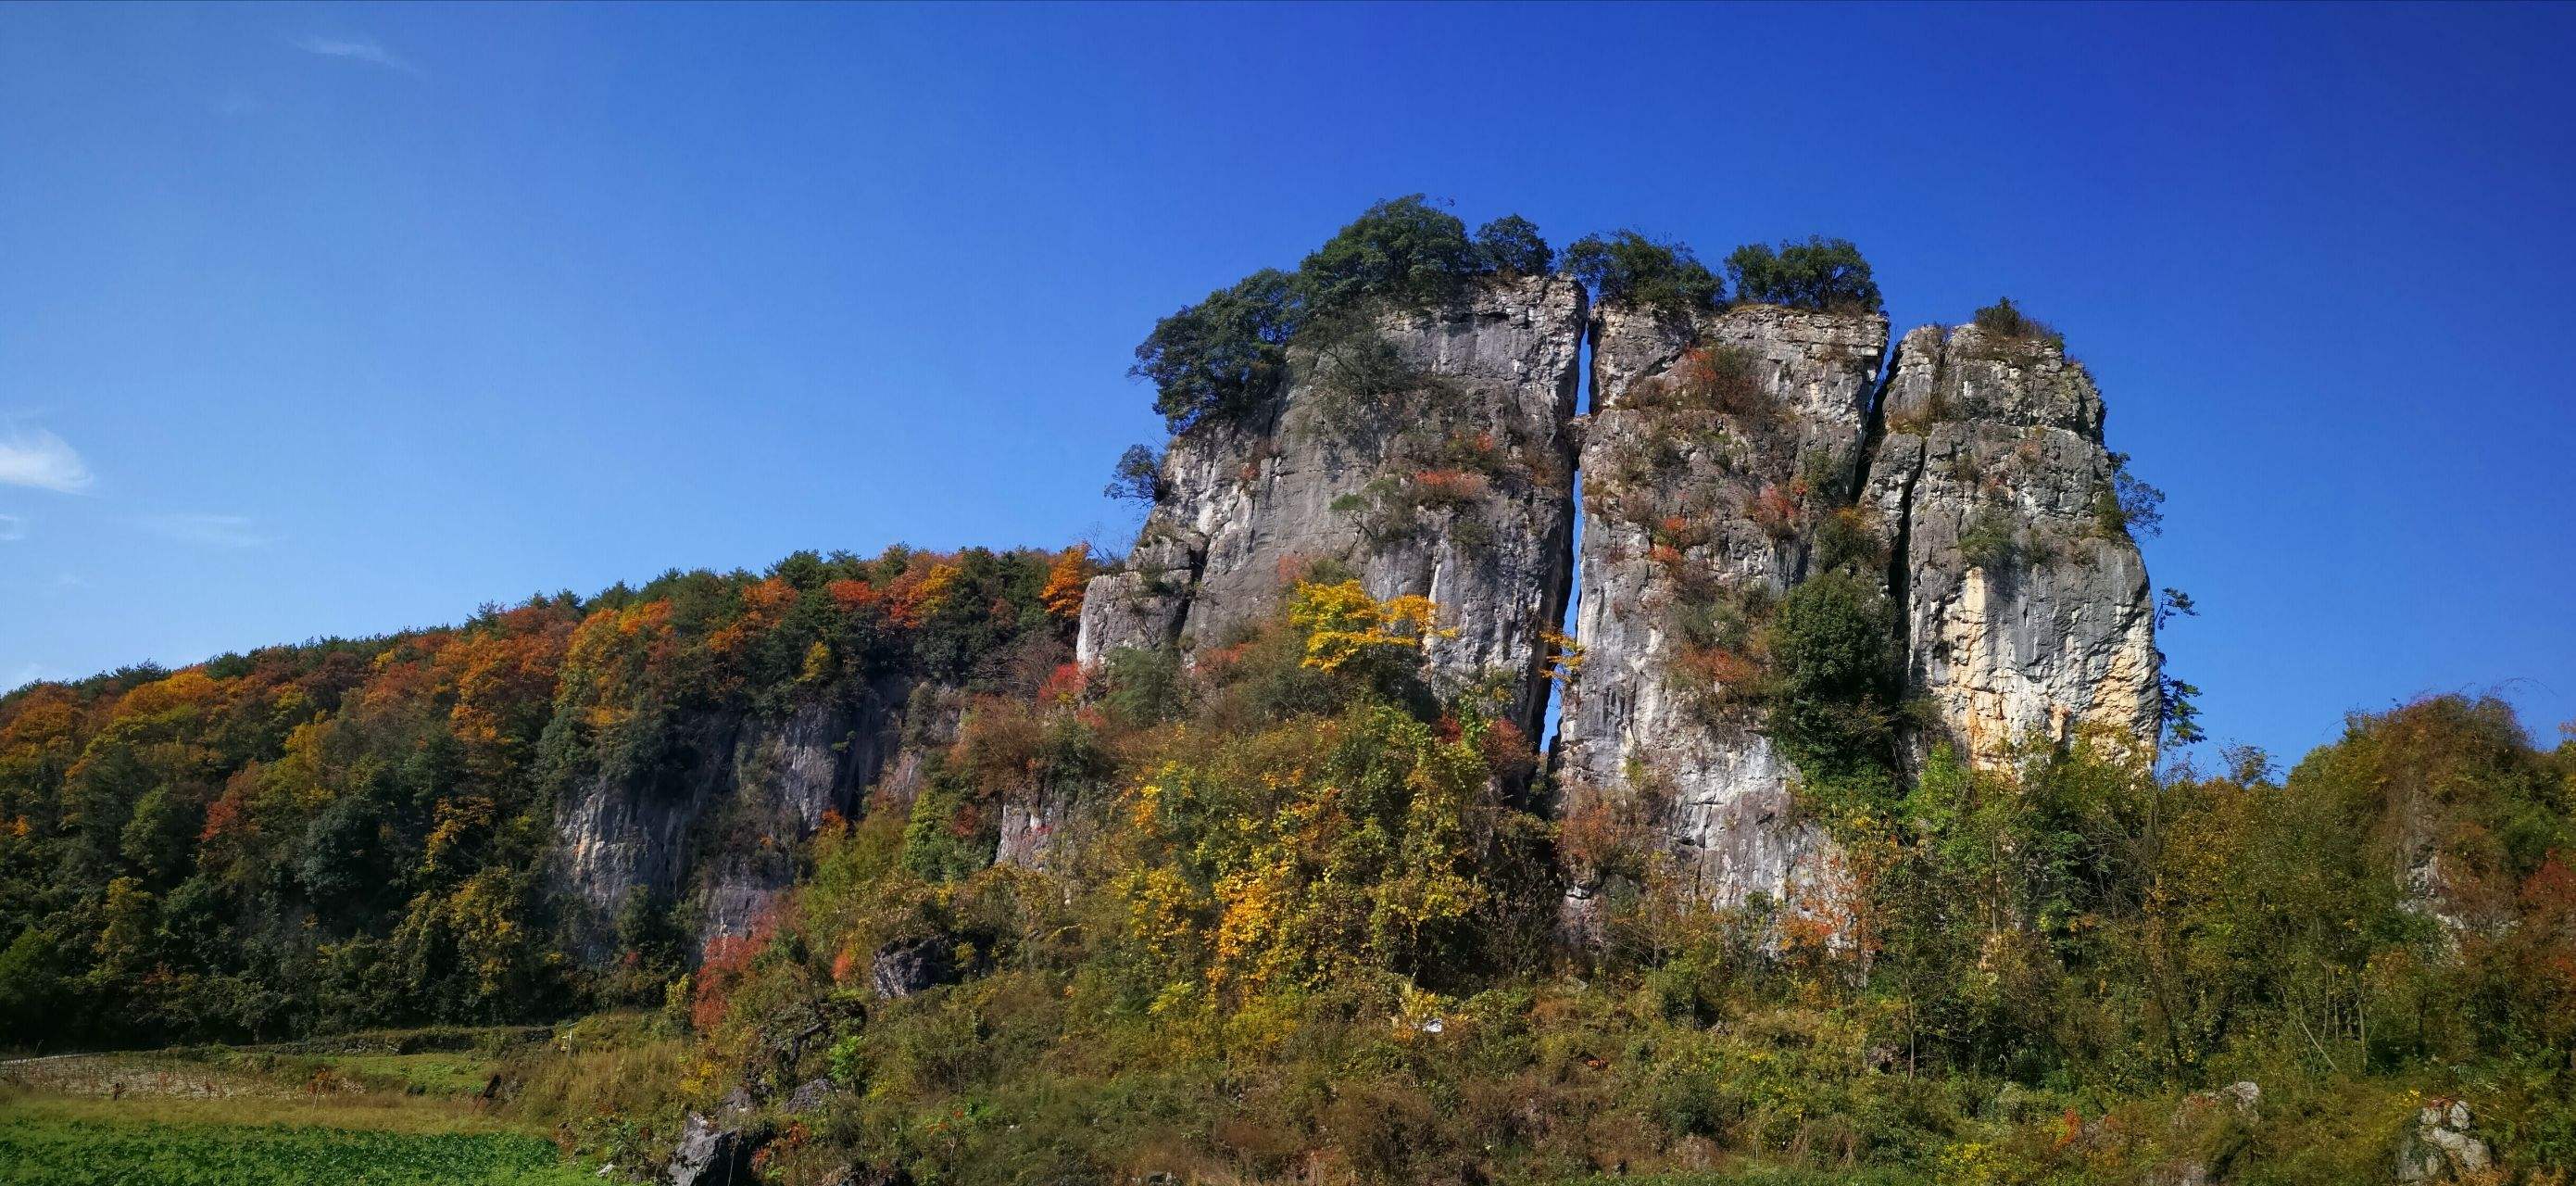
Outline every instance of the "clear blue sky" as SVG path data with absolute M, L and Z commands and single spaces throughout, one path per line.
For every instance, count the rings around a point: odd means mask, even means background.
M 647 577 L 669 566 L 758 567 L 794 549 L 1124 542 L 1133 522 L 1097 494 L 1120 447 L 1161 435 L 1128 354 L 1154 318 L 1260 265 L 1287 265 L 1374 199 L 1424 190 L 1473 221 L 1517 210 L 1558 241 L 1625 224 L 1690 240 L 1712 257 L 1750 238 L 1845 235 L 1869 253 L 1900 329 L 2010 295 L 2063 328 L 2112 401 L 2111 440 L 2172 495 L 2150 569 L 2205 607 L 2168 639 L 2178 672 L 2204 685 L 2210 731 L 2293 755 L 2335 734 L 2342 713 L 2433 690 L 2501 688 L 2545 739 L 2576 710 L 2576 485 L 2568 471 L 2576 260 L 2576 7 L 1027 8 L 467 7 L 0 7 L 0 686 L 150 659 L 172 665 L 262 643 L 454 621 L 482 602 Z

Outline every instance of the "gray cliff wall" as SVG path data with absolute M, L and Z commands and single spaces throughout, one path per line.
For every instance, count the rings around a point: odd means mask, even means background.
M 1898 549 L 1889 578 L 1901 605 L 1909 693 L 1930 699 L 1942 724 L 1919 747 L 1947 739 L 1975 764 L 2001 764 L 2016 744 L 2035 734 L 2062 741 L 2084 724 L 2100 725 L 2152 748 L 2161 720 L 2151 589 L 2138 547 L 2111 510 L 2116 469 L 2103 444 L 2104 406 L 2090 375 L 2050 337 L 2004 338 L 1970 326 L 1916 328 L 1900 343 L 1883 400 L 1884 431 L 1871 463 L 1863 499 L 1892 530 Z
M 1214 647 L 1275 612 L 1288 576 L 1315 559 L 1347 563 L 1377 596 L 1427 594 L 1459 634 L 1432 647 L 1432 669 L 1452 688 L 1501 670 L 1516 690 L 1515 716 L 1535 735 L 1546 706 L 1547 635 L 1572 587 L 1580 659 L 1565 684 L 1551 786 L 1558 812 L 1605 809 L 1646 826 L 1655 852 L 1700 901 L 1826 907 L 1843 888 L 1831 844 L 1798 803 L 1798 773 L 1762 732 L 1760 626 L 1773 602 L 1830 562 L 1881 572 L 1897 611 L 1904 697 L 1927 706 L 1932 721 L 1902 738 L 1912 763 L 1946 741 L 1976 764 L 1998 765 L 2032 737 L 2063 742 L 2090 725 L 2152 752 L 2161 718 L 2154 607 L 2140 551 L 2116 511 L 2117 463 L 2103 445 L 2104 405 L 2090 377 L 2049 334 L 2005 338 L 1971 326 L 1914 330 L 1891 356 L 1884 316 L 1745 306 L 1674 317 L 1613 303 L 1591 311 L 1563 279 L 1488 284 L 1461 308 L 1382 322 L 1384 340 L 1440 389 L 1353 410 L 1337 400 L 1313 349 L 1293 351 L 1289 381 L 1256 415 L 1183 433 L 1166 456 L 1161 496 L 1124 571 L 1095 579 L 1084 607 L 1079 657 L 1093 663 L 1118 646 Z M 1005 855 L 1030 862 L 1071 814 L 1063 804 L 1031 799 Z M 1455 440 L 1482 432 L 1490 457 L 1472 467 L 1426 458 L 1425 439 Z M 1574 869 L 1567 921 L 1582 930 L 1604 873 Z M 1590 335 L 1593 411 L 1574 415 L 1579 335 Z M 1571 537 L 1568 473 L 1584 482 L 1579 555 Z M 1441 499 L 1411 498 L 1436 470 Z
M 1781 594 L 1808 574 L 1818 524 L 1846 501 L 1859 465 L 1871 393 L 1888 334 L 1885 318 L 1749 306 L 1700 315 L 1686 326 L 1647 310 L 1606 306 L 1595 320 L 1594 408 L 1583 431 L 1584 519 L 1576 598 L 1581 661 L 1565 692 L 1556 765 L 1560 801 L 1595 795 L 1620 799 L 1642 814 L 1699 899 L 1732 906 L 1757 893 L 1792 902 L 1811 890 L 1822 833 L 1799 818 L 1790 794 L 1795 772 L 1756 727 L 1756 716 L 1729 684 L 1725 614 Z M 1577 880 L 1570 905 L 1578 919 L 1595 887 Z
M 1340 390 L 1338 358 L 1295 347 L 1283 388 L 1249 417 L 1196 427 L 1173 441 L 1161 470 L 1164 489 L 1123 572 L 1095 578 L 1086 598 L 1077 655 L 1088 663 L 1124 646 L 1215 647 L 1274 615 L 1293 576 L 1307 563 L 1335 560 L 1353 571 L 1373 596 L 1422 595 L 1439 604 L 1442 625 L 1455 631 L 1429 647 L 1430 670 L 1450 688 L 1496 677 L 1509 684 L 1510 717 L 1534 733 L 1544 710 L 1548 636 L 1558 624 L 1567 590 L 1564 558 L 1571 537 L 1573 445 L 1566 431 L 1575 410 L 1585 305 L 1581 287 L 1562 276 L 1482 281 L 1456 307 L 1382 317 L 1375 333 L 1418 379 L 1405 391 L 1355 397 Z
M 580 781 L 556 813 L 556 875 L 569 900 L 586 916 L 576 922 L 596 954 L 605 954 L 608 928 L 631 891 L 641 888 L 657 900 L 692 906 L 698 939 L 745 932 L 794 877 L 793 845 L 814 833 L 828 811 L 855 816 L 865 789 L 885 770 L 901 767 L 903 690 L 890 682 L 849 703 L 809 703 L 778 717 L 705 716 L 683 723 L 665 741 L 662 759 L 641 770 L 598 772 Z

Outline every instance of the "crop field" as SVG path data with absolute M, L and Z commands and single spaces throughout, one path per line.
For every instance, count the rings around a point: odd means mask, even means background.
M 0 1064 L 0 1186 L 252 1186 L 350 1183 L 366 1186 L 568 1186 L 599 1181 L 565 1159 L 552 1141 L 490 1115 L 475 1097 L 494 1065 L 490 1054 L 470 1049 L 406 1051 L 362 1047 L 324 1052 L 203 1048 L 142 1054 L 86 1055 Z
M 552 1143 L 513 1132 L 405 1132 L 334 1127 L 62 1118 L 0 1111 L 0 1181 L 55 1186 L 219 1186 L 361 1184 L 368 1186 L 483 1184 L 490 1186 L 569 1186 L 594 1180 L 563 1162 Z

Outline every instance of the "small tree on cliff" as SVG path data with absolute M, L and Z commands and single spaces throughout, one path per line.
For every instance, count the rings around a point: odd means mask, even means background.
M 1142 444 L 1128 446 L 1114 467 L 1111 480 L 1104 489 L 1104 495 L 1112 499 L 1138 502 L 1149 507 L 1160 499 L 1164 489 L 1160 474 L 1161 457 L 1154 449 Z
M 1634 302 L 1676 316 L 1713 306 L 1722 296 L 1723 284 L 1684 244 L 1653 240 L 1633 230 L 1622 230 L 1607 238 L 1597 235 L 1587 236 L 1566 248 L 1562 269 L 1590 289 L 1601 302 Z
M 1849 240 L 1812 237 L 1804 244 L 1784 241 L 1776 248 L 1759 243 L 1740 246 L 1728 258 L 1725 265 L 1739 301 L 1829 311 L 1877 312 L 1882 308 L 1881 294 L 1874 282 L 1869 264 Z

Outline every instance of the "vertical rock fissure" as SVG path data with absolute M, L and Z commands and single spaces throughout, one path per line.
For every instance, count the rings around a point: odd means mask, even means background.
M 1545 735 L 1537 751 L 1543 762 L 1552 768 L 1562 729 L 1565 648 L 1574 645 L 1582 593 L 1576 570 L 1585 525 L 1584 472 L 1581 466 L 1580 426 L 1585 424 L 1599 397 L 1592 367 L 1597 325 L 1587 307 L 1584 327 L 1578 335 L 1576 380 L 1578 396 L 1572 421 L 1579 428 L 1567 453 L 1570 515 L 1565 544 L 1556 557 L 1563 595 L 1559 600 L 1556 628 L 1561 641 L 1550 647 L 1542 721 Z
M 1914 492 L 1922 472 L 1923 454 L 1918 450 L 1902 476 L 1897 494 L 1887 571 L 1890 600 L 1895 607 L 1895 642 L 1897 655 L 1908 657 L 1905 687 L 1912 688 L 1919 681 L 1919 674 L 1912 669 L 1912 615 L 1909 611 L 1911 534 Z M 1876 457 L 1875 442 L 1869 457 Z
M 1888 527 L 1891 534 L 1885 574 L 1889 597 L 1898 610 L 1895 616 L 1895 643 L 1897 655 L 1910 655 L 1911 615 L 1903 611 L 1908 602 L 1911 501 L 1923 460 L 1918 450 L 1901 477 Z M 1862 506 L 1878 476 L 1875 471 L 1888 435 L 1887 418 L 1891 390 L 1895 379 L 1899 342 L 1892 337 L 1878 362 L 1865 418 L 1862 442 L 1847 489 L 1849 496 L 1846 506 Z

